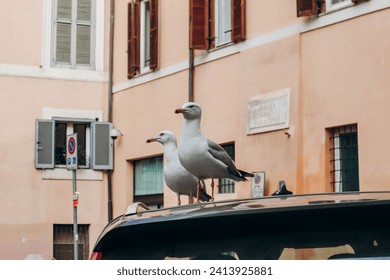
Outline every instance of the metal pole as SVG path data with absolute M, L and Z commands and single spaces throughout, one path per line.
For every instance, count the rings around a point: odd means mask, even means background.
M 189 102 L 193 102 L 194 100 L 194 51 L 193 49 L 189 49 L 189 85 L 188 100 Z
M 77 215 L 77 207 L 74 203 L 73 208 L 73 222 L 74 222 L 73 227 L 73 231 L 74 249 L 74 260 L 78 260 L 78 234 Z M 76 170 L 74 170 L 72 171 L 73 183 L 73 194 L 74 196 L 77 192 L 76 177 Z
M 109 77 L 108 86 L 108 122 L 112 123 L 113 121 L 113 65 L 114 43 L 114 36 L 115 14 L 115 0 L 111 0 L 110 5 L 110 26 L 109 30 L 110 34 L 109 35 L 109 68 L 108 79 Z M 112 190 L 112 170 L 107 170 L 107 183 L 108 201 L 107 205 L 108 209 L 108 223 L 113 219 L 113 213 Z

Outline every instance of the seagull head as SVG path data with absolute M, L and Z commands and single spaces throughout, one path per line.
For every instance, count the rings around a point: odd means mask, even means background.
M 194 102 L 190 102 L 183 104 L 184 105 L 180 108 L 175 110 L 175 113 L 178 114 L 180 113 L 183 114 L 184 118 L 187 119 L 200 119 L 202 112 L 201 106 L 198 104 Z
M 164 145 L 165 144 L 171 142 L 175 143 L 176 145 L 176 138 L 172 131 L 162 131 L 161 132 L 157 134 L 154 138 L 147 139 L 146 143 L 157 142 L 158 142 Z

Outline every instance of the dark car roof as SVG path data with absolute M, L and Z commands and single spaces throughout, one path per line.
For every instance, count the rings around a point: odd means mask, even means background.
M 282 225 L 302 224 L 309 221 L 315 224 L 316 217 L 320 217 L 320 212 L 327 211 L 322 216 L 335 222 L 335 226 L 341 225 L 347 219 L 359 219 L 359 216 L 371 214 L 377 216 L 382 211 L 388 211 L 390 207 L 390 192 L 353 192 L 274 196 L 246 199 L 223 201 L 189 205 L 155 210 L 142 210 L 138 212 L 121 215 L 109 223 L 103 231 L 96 244 L 94 250 L 101 250 L 105 243 L 121 236 L 120 232 L 125 231 L 129 238 L 142 235 L 158 228 L 162 234 L 169 234 L 173 231 L 179 231 L 179 227 L 186 227 L 192 230 L 202 225 L 216 229 L 222 225 L 232 225 L 231 231 L 234 231 L 234 223 L 245 223 L 249 226 L 253 217 L 267 217 L 260 221 L 275 230 L 282 230 Z M 366 211 L 376 205 L 376 211 L 370 214 Z M 340 213 L 344 213 L 337 222 L 336 216 Z M 277 219 L 285 219 L 289 219 L 279 223 Z M 339 211 L 344 208 L 343 212 Z

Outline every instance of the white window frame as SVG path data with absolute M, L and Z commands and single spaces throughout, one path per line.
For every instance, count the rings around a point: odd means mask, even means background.
M 334 151 L 333 158 L 335 160 L 334 165 L 334 177 L 333 179 L 335 183 L 334 184 L 334 191 L 337 192 L 343 192 L 344 190 L 342 173 L 341 169 L 342 161 L 341 157 L 340 140 L 340 136 L 345 133 L 340 133 L 340 131 L 335 131 L 333 135 L 333 147 Z M 358 131 L 357 126 L 351 125 L 351 129 L 347 132 L 353 133 L 351 132 L 356 132 Z
M 215 41 L 216 47 L 220 47 L 232 43 L 232 11 L 231 0 L 215 0 L 215 37 L 216 35 Z
M 55 123 L 66 123 L 66 135 L 69 135 L 74 133 L 74 124 L 87 124 L 85 133 L 86 141 L 85 145 L 86 155 L 86 164 L 84 165 L 78 165 L 78 168 L 88 169 L 91 168 L 91 125 L 90 125 L 92 121 L 86 121 L 75 119 L 64 121 L 54 118 Z M 54 167 L 57 168 L 66 168 L 66 163 L 65 165 L 57 164 L 56 165 L 54 161 Z M 55 155 L 55 150 L 54 152 L 54 157 Z
M 66 120 L 67 119 L 76 119 L 80 120 L 84 119 L 103 120 L 103 115 L 102 111 L 82 110 L 69 109 L 49 108 L 43 108 L 42 115 L 42 119 L 52 120 L 55 119 L 59 120 L 60 119 Z M 53 169 L 42 169 L 42 179 L 55 180 L 72 180 L 72 172 L 70 172 L 65 168 L 60 168 L 56 167 Z M 94 180 L 99 181 L 103 180 L 103 175 L 102 171 L 94 170 L 90 168 L 84 169 L 78 169 L 77 174 L 78 179 L 83 180 Z M 91 127 L 88 128 L 91 129 Z
M 150 5 L 149 0 L 142 0 L 144 1 L 140 1 L 141 6 L 140 9 L 140 18 L 141 16 L 140 23 L 140 59 L 140 72 L 142 73 L 149 72 L 150 70 Z
M 54 2 L 52 15 L 53 19 L 52 34 L 51 59 L 51 67 L 67 68 L 76 69 L 95 70 L 95 33 L 96 29 L 95 27 L 96 9 L 95 0 L 91 0 L 91 17 L 90 21 L 81 20 L 77 20 L 77 4 L 79 0 L 67 0 L 72 2 L 71 19 L 57 19 L 56 16 L 57 14 L 58 0 L 53 0 Z M 58 62 L 56 58 L 57 40 L 57 23 L 66 23 L 71 25 L 71 52 L 70 63 Z M 77 48 L 76 44 L 77 40 L 77 26 L 90 26 L 91 30 L 90 34 L 90 51 L 89 49 L 90 63 L 88 64 L 77 64 L 76 60 Z
M 325 1 L 326 5 L 326 13 L 332 12 L 349 7 L 354 5 L 355 4 L 351 1 L 353 0 L 345 0 L 337 3 L 333 3 L 333 0 L 327 0 Z
M 104 75 L 104 41 L 105 5 L 104 0 L 95 0 L 96 9 L 95 10 L 95 29 L 94 52 L 94 57 L 95 65 L 94 69 L 89 69 L 79 68 L 73 69 L 67 68 L 53 67 L 51 63 L 52 43 L 53 34 L 52 30 L 53 24 L 53 14 L 54 0 L 44 0 L 44 12 L 45 18 L 43 42 L 44 47 L 42 55 L 43 59 L 40 71 L 41 72 L 48 76 L 60 79 L 90 81 L 104 81 L 107 79 Z

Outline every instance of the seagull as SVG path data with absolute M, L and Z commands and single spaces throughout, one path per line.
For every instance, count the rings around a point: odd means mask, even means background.
M 147 139 L 146 143 L 157 142 L 162 144 L 164 148 L 164 157 L 165 161 L 164 168 L 164 178 L 167 185 L 171 190 L 177 194 L 178 201 L 178 205 L 181 205 L 180 195 L 186 195 L 190 197 L 192 202 L 192 197 L 197 196 L 197 191 L 198 179 L 184 168 L 181 164 L 178 157 L 178 153 L 177 142 L 175 135 L 170 131 L 162 131 L 153 138 Z M 200 201 L 209 201 L 211 197 L 206 192 L 204 187 L 205 185 L 203 181 L 201 183 L 203 187 L 200 191 Z
M 181 144 L 178 150 L 179 159 L 182 165 L 190 172 L 197 177 L 199 181 L 210 178 L 212 179 L 212 198 L 214 193 L 214 178 L 226 178 L 237 182 L 240 181 L 247 181 L 246 177 L 253 177 L 253 174 L 237 169 L 237 168 L 234 162 L 223 148 L 218 144 L 204 137 L 200 127 L 202 110 L 199 104 L 192 102 L 184 103 L 181 108 L 175 110 L 175 114 L 183 114 L 184 120 L 181 137 Z

